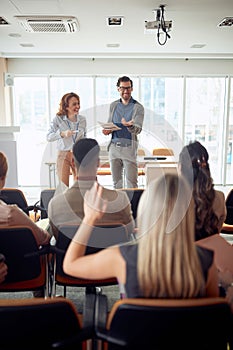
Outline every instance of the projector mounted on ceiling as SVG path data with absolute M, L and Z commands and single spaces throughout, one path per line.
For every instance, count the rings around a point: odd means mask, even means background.
M 145 21 L 145 33 L 150 33 L 154 34 L 156 30 L 157 33 L 157 30 L 161 28 L 161 25 L 160 21 L 155 20 L 157 21 Z M 165 28 L 169 31 L 171 30 L 172 26 L 172 21 L 170 20 L 171 21 L 166 21 L 164 22 Z
M 167 32 L 171 31 L 172 25 L 172 21 L 165 21 L 164 15 L 165 11 L 165 5 L 160 5 L 158 9 L 153 10 L 153 11 L 156 16 L 155 21 L 145 21 L 145 32 L 154 32 L 156 29 L 158 43 L 161 45 L 165 45 L 165 44 L 170 36 Z M 162 42 L 160 36 L 164 36 L 164 40 Z
M 75 32 L 79 30 L 79 25 L 76 17 L 68 16 L 15 16 L 15 18 L 17 18 L 19 22 L 27 32 L 46 33 L 56 33 L 54 32 L 63 33 L 71 33 Z

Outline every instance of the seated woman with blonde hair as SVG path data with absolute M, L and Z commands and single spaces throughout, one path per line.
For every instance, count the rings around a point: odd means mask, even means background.
M 93 279 L 102 279 L 112 277 L 116 277 L 123 292 L 126 297 L 185 298 L 193 298 L 219 295 L 218 288 L 217 271 L 213 261 L 213 252 L 209 250 L 195 245 L 195 214 L 194 203 L 191 190 L 184 178 L 171 174 L 166 174 L 162 177 L 149 183 L 140 200 L 138 210 L 138 232 L 136 241 L 120 246 L 115 246 L 104 249 L 97 253 L 85 256 L 85 248 L 95 223 L 103 214 L 106 208 L 106 202 L 102 198 L 102 187 L 95 183 L 91 189 L 85 193 L 84 209 L 85 215 L 79 228 L 68 248 L 63 264 L 64 271 L 68 274 L 75 277 Z

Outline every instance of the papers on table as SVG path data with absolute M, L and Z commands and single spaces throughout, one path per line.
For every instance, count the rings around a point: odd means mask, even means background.
M 116 125 L 115 124 L 111 122 L 112 123 L 108 123 L 98 122 L 102 127 L 102 128 L 113 131 L 117 130 L 121 130 L 121 128 Z

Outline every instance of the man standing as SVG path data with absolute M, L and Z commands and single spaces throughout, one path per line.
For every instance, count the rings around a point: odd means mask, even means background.
M 128 76 L 121 76 L 117 82 L 117 88 L 120 94 L 120 99 L 111 103 L 108 122 L 112 122 L 120 128 L 119 130 L 103 129 L 103 134 L 106 135 L 112 134 L 111 142 L 108 147 L 110 163 L 114 188 L 123 188 L 123 170 L 126 182 L 125 187 L 130 188 L 136 188 L 138 185 L 137 149 L 138 147 L 137 136 L 141 131 L 144 118 L 144 107 L 139 102 L 132 98 L 131 94 L 133 90 L 133 82 Z

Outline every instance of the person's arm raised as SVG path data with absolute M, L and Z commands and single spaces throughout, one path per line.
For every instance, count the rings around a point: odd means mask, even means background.
M 102 217 L 106 209 L 107 201 L 102 199 L 102 194 L 103 188 L 95 182 L 91 189 L 85 193 L 84 200 L 84 217 L 80 226 L 70 244 L 68 248 L 64 259 L 63 266 L 65 272 L 72 275 L 75 270 L 76 272 L 79 264 L 78 260 L 85 255 L 86 245 L 88 241 L 92 231 L 93 226 L 94 226 L 96 221 Z

